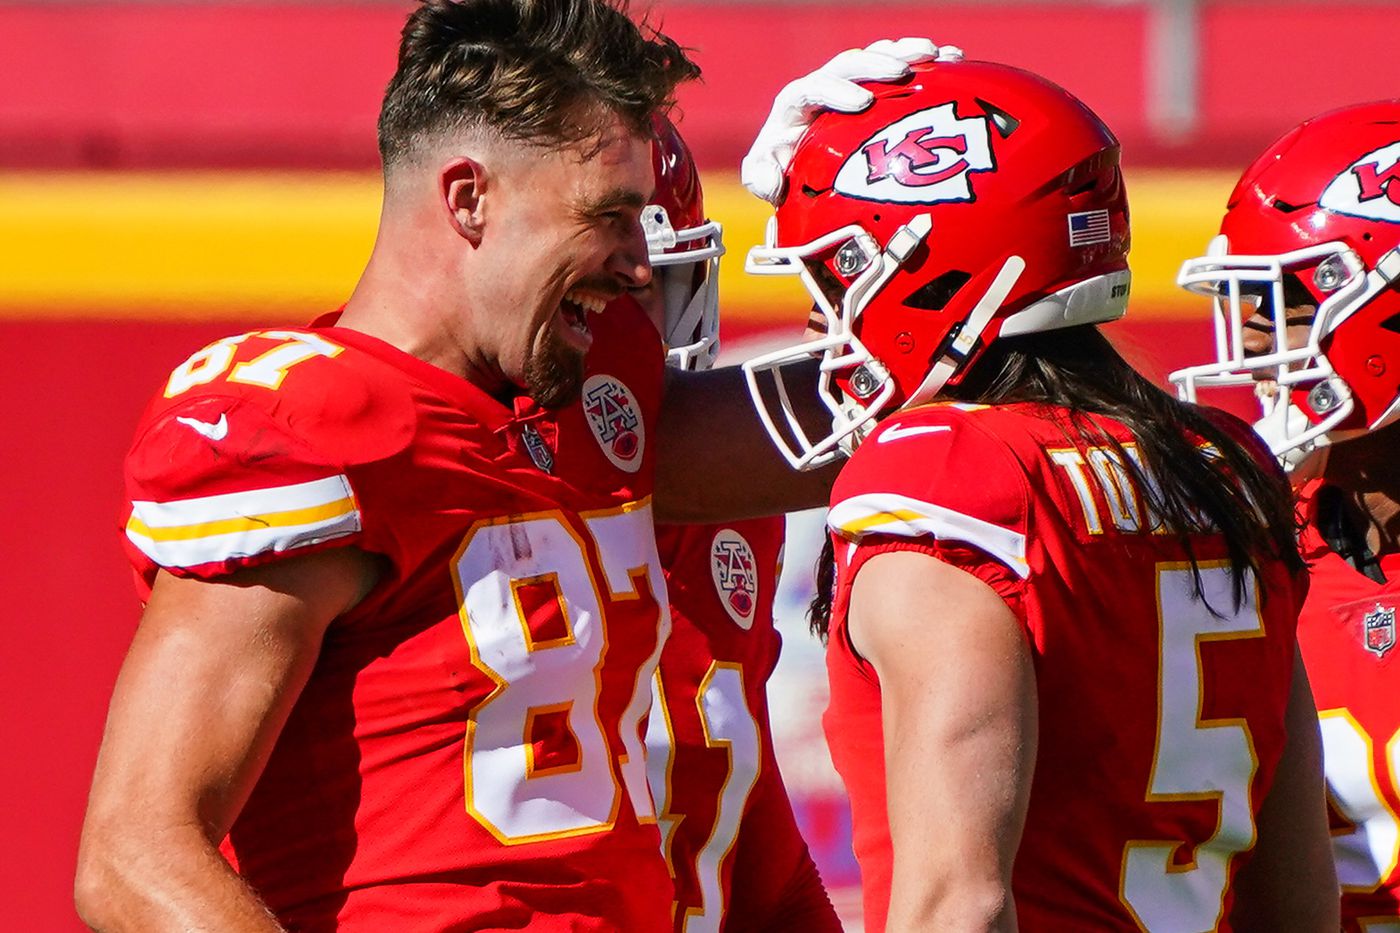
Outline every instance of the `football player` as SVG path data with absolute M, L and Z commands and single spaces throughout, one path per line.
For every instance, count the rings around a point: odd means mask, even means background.
M 1400 99 L 1343 108 L 1306 121 L 1282 137 L 1247 169 L 1229 200 L 1220 233 L 1204 257 L 1185 262 L 1179 281 L 1187 288 L 1214 297 L 1218 358 L 1172 375 L 1188 399 L 1203 387 L 1253 385 L 1264 409 L 1257 428 L 1293 473 L 1304 523 L 1300 544 L 1310 572 L 1310 589 L 1299 620 L 1299 643 L 1317 701 L 1344 931 L 1400 931 L 1400 712 L 1395 612 L 1400 603 L 1400 479 L 1395 421 L 1400 415 Z
M 658 526 L 658 548 L 671 602 L 672 629 L 655 676 L 654 700 L 646 737 L 650 781 L 659 816 L 663 849 L 676 889 L 673 921 L 677 932 L 795 929 L 817 933 L 842 929 L 798 827 L 774 755 L 765 686 L 775 666 L 781 642 L 771 617 L 784 537 L 783 516 L 726 523 Z M 660 117 L 653 149 L 657 193 L 643 214 L 653 270 L 652 282 L 640 292 L 665 340 L 669 366 L 687 370 L 710 368 L 718 352 L 718 260 L 723 252 L 721 229 L 705 213 L 699 175 L 688 147 L 669 120 Z
M 751 271 L 800 276 L 825 323 L 825 333 L 747 363 L 754 396 L 779 447 L 796 466 L 820 465 L 853 450 L 831 496 L 829 563 L 813 612 L 827 643 L 832 699 L 824 721 L 834 760 L 850 794 L 869 930 L 1327 930 L 1337 925 L 1315 719 L 1294 636 L 1302 567 L 1290 530 L 1288 486 L 1242 422 L 1176 401 L 1129 368 L 1098 329 L 1126 310 L 1128 219 L 1117 141 L 1101 121 L 1066 91 L 1031 73 L 989 62 L 947 61 L 917 66 L 909 80 L 871 88 L 875 102 L 858 114 L 820 113 L 792 152 L 766 244 L 749 253 Z M 831 431 L 814 437 L 792 415 L 787 366 L 816 357 L 822 364 L 821 400 L 833 414 Z
M 379 120 L 386 190 L 379 237 L 365 274 L 340 316 L 309 327 L 261 330 L 216 341 L 178 366 L 144 416 L 127 461 L 124 536 L 148 603 L 115 689 L 84 828 L 76 893 L 81 916 L 97 929 L 644 930 L 669 927 L 672 885 L 659 850 L 641 733 L 666 624 L 664 579 L 656 554 L 651 510 L 707 518 L 780 512 L 821 495 L 773 455 L 757 419 L 735 419 L 747 395 L 739 372 L 690 373 L 664 391 L 674 430 L 662 422 L 662 351 L 639 306 L 619 297 L 651 276 L 640 216 L 652 193 L 651 116 L 696 69 L 672 40 L 639 26 L 605 0 L 428 0 L 410 16 Z M 637 354 L 586 370 L 584 353 L 593 342 L 644 341 Z M 582 398 L 585 418 L 561 421 L 556 412 Z M 703 475 L 708 497 L 691 502 Z

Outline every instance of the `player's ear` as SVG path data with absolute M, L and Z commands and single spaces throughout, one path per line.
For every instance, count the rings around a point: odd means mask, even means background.
M 487 174 L 481 163 L 468 157 L 459 157 L 445 164 L 438 174 L 438 188 L 440 199 L 455 230 L 475 246 L 480 243 L 483 226 L 483 196 L 488 185 Z

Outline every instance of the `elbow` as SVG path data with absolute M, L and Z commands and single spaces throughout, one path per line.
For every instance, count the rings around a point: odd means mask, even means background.
M 887 931 L 932 931 L 952 929 L 990 933 L 1015 929 L 1015 914 L 1014 901 L 1009 890 L 1003 885 L 967 883 L 949 887 L 941 892 L 931 892 L 916 904 L 910 904 L 908 910 L 898 910 L 892 902 Z
M 1014 903 L 1009 892 L 1001 888 L 970 891 L 953 906 L 953 914 L 950 918 L 950 925 L 946 927 L 941 924 L 930 929 L 957 929 L 995 933 L 1016 929 Z
M 90 929 L 98 931 L 110 928 L 110 905 L 115 899 L 113 888 L 113 873 L 109 862 L 100 846 L 91 845 L 85 840 L 80 852 L 74 884 L 74 904 L 80 920 Z
M 94 931 L 113 931 L 125 928 L 131 921 L 135 906 L 131 899 L 132 871 L 141 861 L 140 853 L 128 858 L 123 856 L 119 834 L 89 824 L 85 825 L 79 849 L 74 885 L 74 903 L 78 916 L 85 925 Z

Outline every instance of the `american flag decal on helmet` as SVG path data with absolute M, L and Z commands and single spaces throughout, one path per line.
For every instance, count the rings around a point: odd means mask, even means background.
M 1085 247 L 1109 242 L 1111 238 L 1109 213 L 1105 209 L 1067 214 L 1069 245 L 1073 247 Z

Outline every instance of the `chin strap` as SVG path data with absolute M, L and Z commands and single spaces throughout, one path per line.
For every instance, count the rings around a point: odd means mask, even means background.
M 966 361 L 984 330 L 1010 293 L 1026 268 L 1026 262 L 1020 257 L 1014 255 L 1008 258 L 986 291 L 979 300 L 920 385 L 902 407 L 913 407 L 931 400 Z
M 1295 405 L 1287 403 L 1254 423 L 1253 428 L 1278 459 L 1288 476 L 1292 485 L 1299 486 L 1321 475 L 1330 447 L 1329 438 L 1323 435 L 1301 445 L 1293 443 L 1292 438 L 1306 431 L 1311 424 L 1305 413 Z
M 855 319 L 870 300 L 883 289 L 929 234 L 932 227 L 932 216 L 926 213 L 917 216 L 894 233 L 877 259 L 878 267 L 862 274 L 852 285 L 843 299 L 842 319 L 848 333 L 854 329 Z

